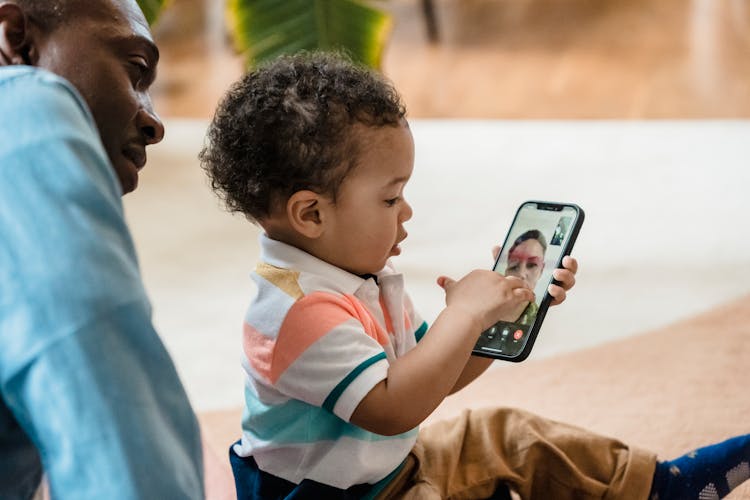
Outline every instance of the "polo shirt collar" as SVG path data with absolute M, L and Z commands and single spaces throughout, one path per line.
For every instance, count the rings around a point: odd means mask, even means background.
M 272 239 L 265 234 L 261 234 L 259 238 L 261 253 L 260 257 L 262 261 L 274 266 L 312 274 L 323 280 L 332 289 L 345 294 L 354 295 L 368 280 L 337 267 L 322 260 L 294 246 Z M 393 274 L 392 270 L 387 267 L 377 273 L 378 278 L 385 274 Z

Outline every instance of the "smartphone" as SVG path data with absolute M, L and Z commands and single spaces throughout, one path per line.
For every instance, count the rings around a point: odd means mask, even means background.
M 530 303 L 515 322 L 498 322 L 481 334 L 473 350 L 475 355 L 519 362 L 527 358 L 532 348 L 552 298 L 547 291 L 549 284 L 555 282 L 552 276 L 553 270 L 561 266 L 563 257 L 570 254 L 584 220 L 584 212 L 579 206 L 569 203 L 526 201 L 519 207 L 494 265 L 493 270 L 505 276 L 515 276 L 525 281 L 535 292 L 535 301 Z

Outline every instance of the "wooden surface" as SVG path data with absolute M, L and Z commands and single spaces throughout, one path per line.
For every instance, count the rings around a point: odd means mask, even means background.
M 395 27 L 384 60 L 384 71 L 404 95 L 411 117 L 540 118 L 750 118 L 750 2 L 741 0 L 434 0 L 440 38 L 429 44 L 419 0 L 391 0 L 376 3 L 394 13 Z M 225 88 L 243 73 L 240 58 L 233 53 L 224 28 L 222 0 L 174 0 L 154 29 L 163 56 L 154 93 L 157 110 L 166 117 L 210 117 Z

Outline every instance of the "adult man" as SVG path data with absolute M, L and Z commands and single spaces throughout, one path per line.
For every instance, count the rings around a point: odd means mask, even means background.
M 203 498 L 202 462 L 199 427 L 172 363 L 151 324 L 150 307 L 143 288 L 130 235 L 124 221 L 120 195 L 133 190 L 146 160 L 145 147 L 161 141 L 164 127 L 153 111 L 148 92 L 159 56 L 136 0 L 0 0 L 0 397 L 0 498 L 30 498 L 38 487 L 43 468 L 54 498 Z

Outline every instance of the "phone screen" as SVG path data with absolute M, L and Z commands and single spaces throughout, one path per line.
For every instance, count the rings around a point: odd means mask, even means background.
M 580 210 L 573 206 L 551 203 L 527 202 L 520 207 L 518 211 L 493 269 L 504 276 L 514 276 L 525 281 L 535 294 L 535 301 L 529 304 L 518 319 L 514 322 L 499 322 L 483 333 L 476 344 L 475 351 L 512 358 L 522 352 L 527 343 L 530 333 L 536 334 L 539 324 L 535 325 L 540 310 L 546 310 L 549 300 L 547 289 L 553 278 L 552 273 L 559 266 L 563 256 L 569 252 L 572 241 L 575 237 Z

